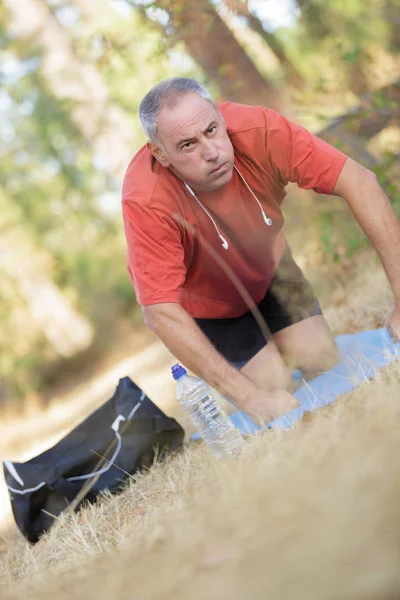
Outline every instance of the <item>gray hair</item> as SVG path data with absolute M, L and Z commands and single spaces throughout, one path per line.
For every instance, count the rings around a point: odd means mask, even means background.
M 217 109 L 216 104 L 210 93 L 195 79 L 182 77 L 177 77 L 162 81 L 151 89 L 141 101 L 139 109 L 139 116 L 143 130 L 148 139 L 153 143 L 160 144 L 157 129 L 157 118 L 162 108 L 166 105 L 172 109 L 180 96 L 190 93 L 196 93 L 211 103 Z

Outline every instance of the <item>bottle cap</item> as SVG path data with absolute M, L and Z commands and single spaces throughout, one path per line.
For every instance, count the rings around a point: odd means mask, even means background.
M 178 363 L 171 368 L 173 379 L 176 380 L 177 380 L 187 374 L 187 372 L 184 367 L 183 367 Z

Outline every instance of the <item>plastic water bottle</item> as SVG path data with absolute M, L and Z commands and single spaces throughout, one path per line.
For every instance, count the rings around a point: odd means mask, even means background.
M 187 375 L 187 371 L 180 364 L 175 364 L 172 368 L 172 375 L 177 382 L 176 399 L 190 417 L 199 431 L 206 444 L 217 458 L 222 458 L 235 455 L 239 453 L 244 441 L 240 431 L 235 427 L 226 413 L 217 404 L 208 385 L 199 378 Z

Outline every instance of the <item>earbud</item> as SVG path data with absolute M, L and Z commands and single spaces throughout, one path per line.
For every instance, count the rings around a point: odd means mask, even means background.
M 226 250 L 227 250 L 229 246 L 227 241 L 220 233 L 219 236 L 222 242 L 222 247 Z
M 262 211 L 262 215 L 265 222 L 268 226 L 271 226 L 272 224 L 272 219 L 266 216 L 265 212 L 264 211 L 263 209 Z

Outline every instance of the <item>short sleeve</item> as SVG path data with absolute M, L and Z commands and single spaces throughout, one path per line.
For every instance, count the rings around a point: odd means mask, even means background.
M 294 182 L 302 189 L 312 189 L 318 193 L 331 194 L 333 191 L 340 173 L 347 159 L 346 155 L 332 146 L 315 136 L 299 125 L 291 122 L 281 115 L 270 109 L 263 109 L 266 122 L 266 153 L 271 166 L 277 178 L 285 183 Z
M 143 306 L 167 302 L 180 302 L 181 290 L 185 280 L 186 272 L 184 261 L 184 251 L 179 226 L 168 214 L 151 207 L 141 206 L 131 202 L 123 202 L 123 213 L 125 232 L 127 244 L 127 261 L 128 271 L 135 290 L 138 303 Z

